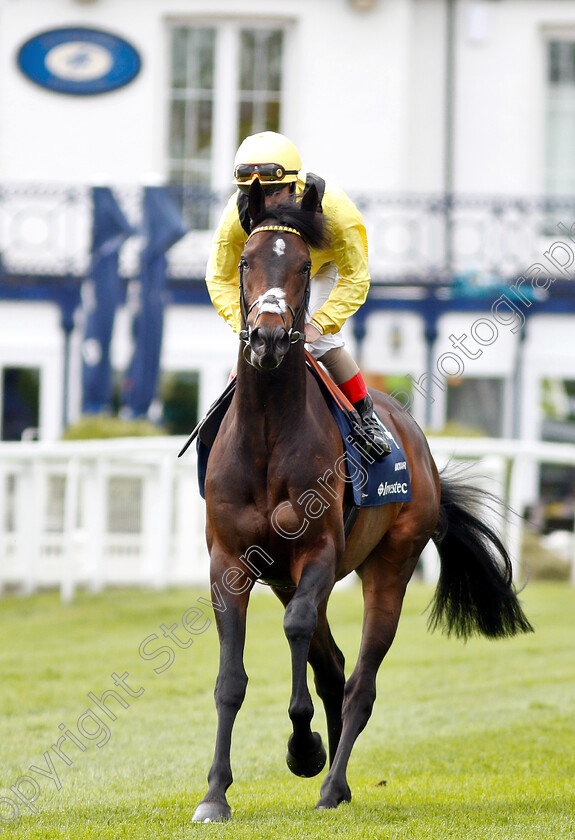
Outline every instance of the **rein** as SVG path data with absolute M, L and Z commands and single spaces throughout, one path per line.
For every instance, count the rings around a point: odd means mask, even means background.
M 304 295 L 301 303 L 296 312 L 284 298 L 279 298 L 272 289 L 257 298 L 248 308 L 245 299 L 243 276 L 244 269 L 247 263 L 242 255 L 239 264 L 239 282 L 240 304 L 242 318 L 246 328 L 242 329 L 239 334 L 240 341 L 244 342 L 244 359 L 250 363 L 246 355 L 246 351 L 249 346 L 252 330 L 252 326 L 248 324 L 248 318 L 253 309 L 258 306 L 256 321 L 266 305 L 276 307 L 288 334 L 291 345 L 301 341 L 305 341 L 305 333 L 295 329 L 295 325 L 306 311 L 309 300 L 311 272 L 311 266 L 309 266 Z M 259 232 L 276 231 L 291 233 L 303 238 L 300 232 L 294 228 L 280 225 L 268 225 L 258 227 L 250 233 L 246 240 L 246 245 L 248 240 Z M 289 310 L 292 316 L 292 325 L 288 330 L 283 309 Z

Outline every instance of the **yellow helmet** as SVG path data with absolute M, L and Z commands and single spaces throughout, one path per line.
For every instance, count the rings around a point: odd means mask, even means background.
M 271 131 L 265 131 L 245 138 L 238 149 L 234 163 L 234 183 L 239 186 L 249 186 L 257 177 L 263 185 L 276 185 L 294 182 L 302 166 L 300 156 L 294 144 L 287 138 L 281 134 Z

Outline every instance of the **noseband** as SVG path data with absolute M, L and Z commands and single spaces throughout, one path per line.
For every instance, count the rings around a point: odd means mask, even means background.
M 244 354 L 249 345 L 252 331 L 255 326 L 260 315 L 264 312 L 271 312 L 275 314 L 279 314 L 290 339 L 290 344 L 294 344 L 302 340 L 305 341 L 305 333 L 294 329 L 295 325 L 307 309 L 309 298 L 311 270 L 311 264 L 308 270 L 304 295 L 299 307 L 296 312 L 285 298 L 285 294 L 282 289 L 270 289 L 258 297 L 248 308 L 245 299 L 243 276 L 244 269 L 247 263 L 242 255 L 239 265 L 239 280 L 240 302 L 242 317 L 247 328 L 240 330 L 239 337 L 245 345 Z M 301 237 L 300 232 L 291 227 L 278 225 L 260 226 L 250 233 L 246 241 L 259 232 L 276 231 L 291 233 Z M 255 307 L 257 307 L 257 314 L 253 327 L 248 324 L 248 317 Z M 286 309 L 292 314 L 292 325 L 288 330 L 285 316 Z

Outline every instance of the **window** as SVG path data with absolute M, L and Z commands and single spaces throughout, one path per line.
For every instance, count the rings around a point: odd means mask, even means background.
M 447 403 L 447 421 L 465 429 L 470 429 L 492 437 L 501 437 L 503 433 L 504 421 L 504 381 L 496 378 L 469 378 L 448 380 Z
M 206 219 L 211 181 L 211 165 L 214 98 L 215 30 L 210 28 L 175 28 L 172 33 L 172 60 L 169 129 L 170 181 L 181 186 L 193 185 L 201 202 L 191 202 L 195 209 L 191 222 L 193 227 L 201 227 Z
M 542 430 L 543 439 L 552 441 L 575 442 L 575 381 L 552 377 L 541 380 L 541 411 L 543 419 Z
M 236 140 L 236 146 L 247 136 L 262 130 L 279 130 L 280 118 L 281 67 L 282 59 L 282 30 L 255 29 L 257 30 L 240 30 L 240 70 L 238 129 Z
M 1 371 L 0 390 L 0 423 L 1 439 L 7 441 L 16 441 L 21 440 L 23 436 L 31 438 L 36 435 L 39 422 L 40 384 L 40 371 L 36 368 L 16 368 L 6 367 Z
M 552 40 L 547 43 L 547 90 L 546 147 L 546 189 L 551 194 L 575 194 L 575 41 L 564 41 Z
M 181 190 L 188 223 L 195 229 L 205 229 L 212 225 L 210 210 L 213 192 L 229 187 L 231 180 L 231 167 L 235 150 L 245 136 L 263 130 L 280 130 L 284 49 L 284 28 L 260 26 L 242 26 L 237 23 L 222 23 L 216 26 L 175 24 L 171 30 L 171 55 L 168 148 L 170 182 Z
M 195 426 L 198 420 L 199 372 L 176 371 L 163 374 L 160 388 L 163 406 L 163 412 L 162 423 L 169 435 L 188 435 Z

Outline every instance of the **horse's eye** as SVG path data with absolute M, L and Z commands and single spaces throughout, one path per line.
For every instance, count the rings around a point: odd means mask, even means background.
M 241 257 L 240 262 L 240 268 L 245 271 L 245 270 L 249 269 L 249 265 L 245 257 Z
M 312 265 L 310 261 L 308 261 L 303 265 L 301 269 L 301 273 L 306 275 L 310 273 Z

